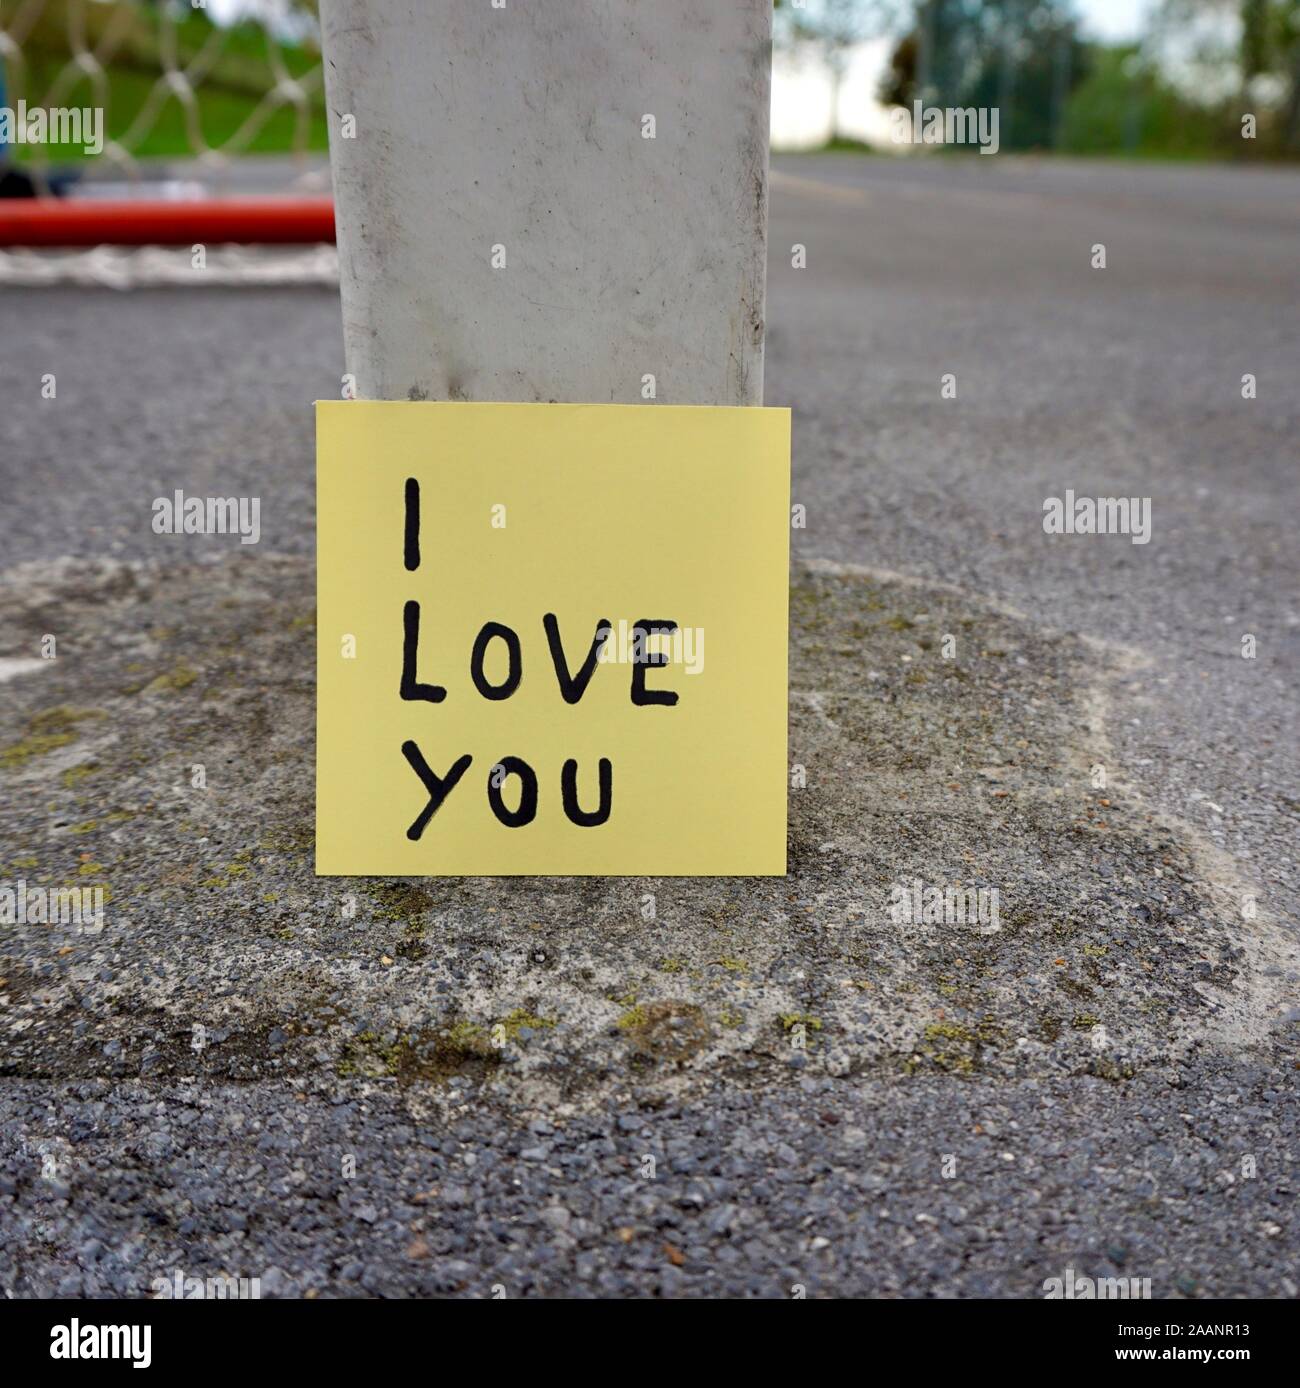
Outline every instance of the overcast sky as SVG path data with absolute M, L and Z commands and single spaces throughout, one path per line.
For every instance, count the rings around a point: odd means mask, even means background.
M 1076 11 L 1088 36 L 1111 41 L 1123 41 L 1135 37 L 1142 29 L 1153 6 L 1152 0 L 1076 0 Z

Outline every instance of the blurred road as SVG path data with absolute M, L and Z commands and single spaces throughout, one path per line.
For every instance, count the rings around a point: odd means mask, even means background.
M 791 798 L 791 876 L 786 882 L 320 882 L 311 874 L 312 398 L 336 396 L 342 367 L 337 295 L 321 290 L 4 291 L 0 323 L 0 534 L 0 881 L 105 880 L 114 894 L 102 937 L 36 925 L 2 927 L 0 1000 L 0 1286 L 14 1293 L 140 1291 L 169 1269 L 261 1275 L 269 1293 L 597 1294 L 1040 1294 L 1045 1277 L 1150 1276 L 1154 1295 L 1295 1295 L 1298 967 L 1296 907 L 1296 481 L 1300 176 L 1292 172 L 1067 164 L 981 157 L 923 162 L 807 155 L 773 161 L 767 402 L 795 407 L 794 490 L 808 524 L 793 534 L 791 756 L 809 775 Z M 1005 922 L 999 935 L 909 934 L 887 917 L 891 882 L 996 885 Z M 262 497 L 262 544 L 153 536 L 149 503 L 175 490 Z M 1065 493 L 1150 498 L 1152 539 L 1043 534 L 1043 502 Z M 35 670 L 3 662 L 31 659 L 44 632 L 60 632 L 59 661 Z M 208 765 L 209 791 L 190 791 L 192 763 Z M 660 901 L 653 927 L 637 909 L 647 889 Z
M 1170 811 L 1189 814 L 1279 888 L 1274 908 L 1293 910 L 1296 818 L 1297 548 L 1294 535 L 1300 360 L 1300 179 L 1290 172 L 977 159 L 920 162 L 842 158 L 776 160 L 770 266 L 768 402 L 795 405 L 795 493 L 808 496 L 810 521 L 794 550 L 946 581 L 1020 606 L 1036 622 L 1124 644 L 1139 663 L 1116 731 L 1125 762 Z M 1145 547 L 1119 537 L 1045 536 L 1042 502 L 1070 487 L 1077 496 L 1151 497 L 1154 537 Z M 787 246 L 808 244 L 809 269 L 791 270 Z M 1243 633 L 1260 637 L 1254 663 L 1240 657 Z M 957 399 L 939 398 L 943 373 L 957 376 Z M 1197 808 L 1197 791 L 1225 809 L 1221 817 Z M 1257 377 L 1257 399 L 1242 399 L 1242 375 Z M 1093 245 L 1106 246 L 1106 269 L 1091 269 Z

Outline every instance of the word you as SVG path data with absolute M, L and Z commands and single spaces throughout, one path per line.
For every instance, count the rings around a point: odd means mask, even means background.
M 998 107 L 958 108 L 926 107 L 922 101 L 915 100 L 910 111 L 905 107 L 896 107 L 891 113 L 891 139 L 896 143 L 936 145 L 943 144 L 978 144 L 981 155 L 998 153 L 1000 145 L 1000 113 Z
M 39 107 L 29 109 L 25 100 L 20 100 L 16 109 L 0 104 L 0 146 L 11 144 L 82 146 L 86 155 L 99 155 L 104 147 L 104 112 L 102 107 L 43 108 Z
M 159 497 L 152 502 L 152 530 L 158 534 L 240 534 L 242 544 L 257 544 L 260 538 L 260 498 L 231 498 L 187 496 L 178 488 L 172 498 Z
M 1072 489 L 1067 489 L 1063 498 L 1049 497 L 1043 503 L 1043 529 L 1048 535 L 1067 534 L 1118 534 L 1129 535 L 1133 544 L 1147 544 L 1151 537 L 1151 498 L 1077 497 Z
M 470 653 L 469 674 L 475 689 L 484 700 L 507 701 L 519 688 L 523 675 L 523 653 L 519 634 L 507 625 L 490 620 L 481 626 Z M 504 756 L 490 768 L 486 788 L 489 805 L 498 822 L 511 829 L 532 824 L 538 809 L 538 778 L 533 768 L 522 757 Z M 590 645 L 576 671 L 570 666 L 556 614 L 546 613 L 541 620 L 561 699 L 572 706 L 582 701 L 613 627 L 608 619 L 598 619 Z M 634 649 L 630 681 L 630 701 L 635 707 L 676 706 L 679 696 L 675 691 L 647 687 L 647 670 L 668 664 L 668 656 L 652 647 L 652 638 L 679 629 L 675 620 L 642 618 L 633 623 Z M 428 795 L 428 804 L 406 831 L 409 840 L 418 842 L 431 820 L 472 764 L 473 756 L 466 752 L 441 776 L 431 769 L 414 740 L 406 740 L 400 749 Z M 565 759 L 561 769 L 561 803 L 566 818 L 578 827 L 597 827 L 608 822 L 612 811 L 613 769 L 610 759 L 598 760 L 598 805 L 593 811 L 581 809 L 577 787 L 579 767 L 576 758 Z M 419 601 L 407 600 L 403 609 L 403 648 L 400 699 L 440 704 L 447 698 L 447 688 L 418 679 L 421 612 Z M 405 485 L 404 566 L 409 573 L 420 568 L 420 492 L 418 479 L 408 478 Z M 494 682 L 486 671 L 488 653 L 498 641 L 504 649 L 507 663 L 505 677 Z M 501 790 L 511 776 L 520 781 L 519 803 L 513 811 L 507 806 Z

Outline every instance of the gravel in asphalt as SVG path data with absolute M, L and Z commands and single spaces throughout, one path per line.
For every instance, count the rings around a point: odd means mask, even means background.
M 159 1276 L 258 1276 L 265 1295 L 952 1295 L 1041 1296 L 1047 1277 L 1150 1277 L 1153 1296 L 1296 1295 L 1296 1095 L 1300 977 L 1295 911 L 1295 398 L 1296 176 L 1283 172 L 1112 168 L 1003 160 L 778 159 L 774 178 L 767 399 L 795 407 L 795 488 L 808 528 L 793 532 L 790 877 L 785 880 L 317 880 L 311 862 L 314 671 L 311 399 L 336 394 L 342 369 L 337 297 L 323 290 L 6 291 L 1 356 L 0 883 L 107 888 L 103 930 L 30 922 L 0 926 L 0 1286 L 9 1294 L 146 1295 Z M 150 503 L 175 490 L 261 497 L 262 542 L 154 536 Z M 1042 502 L 1065 490 L 1151 498 L 1152 539 L 1044 535 Z M 895 888 L 915 882 L 998 894 L 997 929 L 892 918 Z M 36 662 L 46 633 L 58 633 L 58 660 Z

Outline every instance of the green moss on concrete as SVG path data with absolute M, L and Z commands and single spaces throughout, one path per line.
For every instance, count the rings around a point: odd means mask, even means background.
M 74 742 L 79 735 L 78 725 L 85 720 L 102 718 L 106 716 L 102 710 L 77 708 L 69 705 L 59 705 L 33 715 L 28 721 L 26 736 L 19 741 L 0 749 L 0 767 L 10 770 L 19 769 L 28 762 Z
M 179 692 L 189 687 L 197 678 L 196 672 L 183 664 L 178 664 L 169 671 L 159 675 L 143 687 L 142 693 L 147 694 L 166 692 Z
M 712 1032 L 703 1010 L 694 1004 L 673 1000 L 665 1000 L 635 1005 L 618 1019 L 617 1025 L 624 1034 L 635 1056 L 643 1063 L 661 1062 L 681 1064 L 703 1049 L 712 1039 Z

